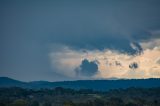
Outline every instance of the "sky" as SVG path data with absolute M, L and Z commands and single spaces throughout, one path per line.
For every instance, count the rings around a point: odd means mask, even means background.
M 91 79 L 125 78 L 130 79 L 153 78 L 160 78 L 160 0 L 83 0 L 13 0 L 0 0 L 0 76 L 8 77 L 24 81 L 35 81 L 39 80 L 54 81 L 78 80 Z

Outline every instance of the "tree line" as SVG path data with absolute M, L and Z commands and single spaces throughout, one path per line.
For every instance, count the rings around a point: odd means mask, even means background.
M 160 106 L 160 88 L 135 88 L 135 87 L 124 89 L 115 89 L 107 91 L 95 91 L 91 89 L 81 89 L 77 90 L 66 88 L 58 87 L 51 89 L 38 89 L 40 90 L 27 89 L 16 87 L 12 87 L 10 88 L 0 88 L 0 106 Z

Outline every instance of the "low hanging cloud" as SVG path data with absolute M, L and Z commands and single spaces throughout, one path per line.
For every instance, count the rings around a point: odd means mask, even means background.
M 85 59 L 83 60 L 82 61 L 82 62 L 80 66 L 75 69 L 76 72 L 78 76 L 89 76 L 90 77 L 98 73 L 98 66 L 96 62 L 97 61 L 90 61 L 86 59 Z

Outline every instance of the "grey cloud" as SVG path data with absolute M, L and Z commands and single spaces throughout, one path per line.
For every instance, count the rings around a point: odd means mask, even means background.
M 158 13 L 160 2 L 155 1 L 151 2 L 149 1 L 141 2 L 143 1 L 135 2 L 134 1 L 128 2 L 109 2 L 109 3 L 104 1 L 97 4 L 95 4 L 92 2 L 87 1 L 87 3 L 91 3 L 91 5 L 87 4 L 85 5 L 81 4 L 79 5 L 76 3 L 74 4 L 78 7 L 73 6 L 71 7 L 65 5 L 64 8 L 66 9 L 55 17 L 59 18 L 57 22 L 58 27 L 54 29 L 57 31 L 53 31 L 51 35 L 50 34 L 51 40 L 50 42 L 56 43 L 60 43 L 66 45 L 67 45 L 75 49 L 100 49 L 98 50 L 111 49 L 118 50 L 118 51 L 126 53 L 131 54 L 141 53 L 143 51 L 141 45 L 140 47 L 139 42 L 150 39 L 150 38 L 155 37 L 148 31 L 151 29 L 155 29 L 160 28 L 160 22 L 159 20 L 160 16 Z M 138 49 L 133 49 L 129 44 L 134 42 L 135 47 Z M 83 6 L 83 8 L 78 8 L 80 7 L 78 6 Z
M 134 62 L 130 64 L 129 67 L 131 69 L 137 69 L 139 67 L 138 63 Z
M 136 52 L 136 54 L 140 54 L 143 53 L 143 48 L 140 46 L 141 45 L 135 42 L 132 42 L 133 46 L 134 44 L 134 49 L 132 46 L 132 50 L 133 48 Z
M 147 40 L 153 37 L 149 31 L 150 30 L 160 29 L 160 16 L 159 12 L 160 8 L 160 2 L 157 0 L 149 1 L 151 0 L 131 1 L 115 1 L 117 2 L 111 1 L 99 1 L 95 0 L 91 1 L 88 0 L 84 1 L 72 1 L 74 0 L 65 1 L 49 1 L 45 2 L 41 1 L 38 4 L 34 1 L 27 4 L 22 2 L 17 3 L 16 1 L 14 6 L 7 2 L 3 2 L 1 7 L 4 11 L 2 12 L 3 16 L 3 23 L 7 26 L 2 32 L 6 31 L 12 35 L 18 36 L 27 34 L 28 38 L 32 37 L 37 38 L 42 42 L 49 44 L 55 43 L 56 44 L 60 44 L 69 46 L 75 49 L 97 49 L 101 50 L 108 49 L 112 49 L 131 54 L 135 54 L 142 51 L 142 50 L 139 44 L 142 40 Z M 130 45 L 133 41 L 139 49 L 133 49 Z M 6 9 L 5 7 L 6 5 L 11 7 Z
M 98 66 L 96 62 L 94 61 L 90 61 L 86 59 L 84 59 L 79 67 L 75 69 L 76 72 L 78 76 L 90 76 L 90 77 L 94 75 L 98 72 Z
M 53 41 L 51 42 L 58 42 L 56 43 L 60 42 L 64 45 L 68 45 L 69 46 L 73 49 L 85 49 L 92 50 L 96 49 L 101 50 L 107 49 L 118 50 L 118 51 L 123 53 L 134 54 L 142 52 L 142 49 L 138 43 L 139 42 L 134 42 L 134 43 L 137 48 L 138 49 L 133 49 L 130 44 L 132 42 L 127 39 L 123 37 L 119 38 L 119 37 L 105 36 L 95 36 L 97 35 L 93 36 L 95 35 L 91 36 L 93 37 L 81 36 L 81 38 L 75 38 L 72 36 L 69 37 L 69 35 L 67 38 L 65 37 L 61 39 L 53 38 Z

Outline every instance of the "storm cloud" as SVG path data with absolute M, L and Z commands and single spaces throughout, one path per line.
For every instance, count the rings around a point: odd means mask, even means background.
M 82 76 L 80 75 L 85 76 L 89 76 L 90 77 L 98 73 L 98 66 L 96 62 L 94 61 L 90 61 L 86 59 L 82 60 L 82 61 L 81 65 L 77 68 L 75 70 L 78 76 Z
M 119 2 L 103 1 L 96 3 L 96 1 L 90 2 L 86 1 L 84 6 L 84 1 L 80 2 L 82 3 L 76 2 L 70 3 L 75 5 L 73 6 L 69 5 L 65 5 L 62 10 L 60 7 L 56 10 L 61 12 L 56 16 L 57 20 L 57 26 L 53 31 L 51 35 L 51 42 L 58 43 L 69 46 L 74 49 L 81 49 L 94 50 L 96 49 L 101 50 L 108 49 L 117 50 L 120 52 L 131 54 L 141 53 L 143 50 L 139 43 L 142 41 L 146 41 L 150 39 L 156 37 L 151 32 L 155 30 L 159 30 L 160 26 L 159 27 L 160 22 L 159 19 L 160 17 L 159 12 L 160 8 L 158 5 L 160 2 L 156 1 L 141 1 L 137 2 L 131 1 Z M 134 49 L 133 47 L 131 44 L 134 44 Z
M 87 49 L 91 50 L 98 49 L 98 50 L 111 49 L 126 53 L 133 54 L 141 52 L 142 50 L 139 44 L 141 41 L 148 40 L 155 37 L 152 32 L 154 32 L 160 29 L 160 16 L 159 12 L 160 8 L 160 0 L 152 0 L 130 1 L 102 1 L 95 0 L 91 1 L 90 0 L 82 1 L 78 1 L 70 0 L 68 1 L 63 0 L 59 1 L 39 1 L 39 3 L 28 1 L 27 3 L 19 2 L 20 3 L 15 2 L 11 3 L 7 2 L 2 2 L 2 20 L 3 18 L 2 24 L 10 27 L 2 29 L 5 35 L 7 30 L 10 30 L 7 35 L 11 34 L 16 36 L 20 35 L 26 38 L 26 33 L 29 39 L 33 37 L 38 38 L 39 42 L 43 42 L 49 44 L 57 44 L 66 45 L 74 49 Z M 132 48 L 131 43 L 134 43 L 134 45 L 137 49 Z M 5 8 L 5 6 L 10 6 L 10 8 Z M 2 36 L 6 39 L 8 37 Z
M 95 59 L 95 55 L 105 56 L 105 51 L 109 51 L 126 55 L 134 56 L 147 54 L 148 58 L 153 49 L 154 53 L 159 47 L 160 43 L 160 0 L 142 0 L 138 1 L 132 0 L 118 0 L 114 1 L 108 0 L 44 0 L 21 1 L 4 0 L 0 0 L 0 15 L 1 13 L 0 22 L 0 56 L 1 60 L 0 67 L 0 76 L 6 76 L 22 80 L 37 80 L 41 79 L 54 81 L 57 80 L 63 80 L 75 77 L 75 67 L 82 65 L 81 60 L 85 58 L 88 59 L 89 65 Z M 112 71 L 108 72 L 108 67 L 102 66 L 102 62 L 100 62 L 100 68 L 104 70 L 103 77 L 112 77 L 116 74 Z M 123 63 L 122 66 L 116 69 L 113 69 L 116 67 L 110 67 L 114 70 L 120 70 L 119 68 L 123 68 Z M 91 53 L 91 55 L 87 55 L 87 51 Z M 89 57 L 94 57 L 91 61 Z M 157 72 L 157 67 L 153 71 Z M 160 53 L 156 52 L 156 56 Z M 127 71 L 129 65 L 127 63 Z M 66 51 L 65 47 L 69 48 Z M 81 52 L 86 50 L 86 53 Z M 119 76 L 119 73 L 115 75 Z M 148 54 L 148 49 L 150 49 Z M 116 61 L 123 60 L 121 59 Z M 148 62 L 146 66 L 148 66 Z

